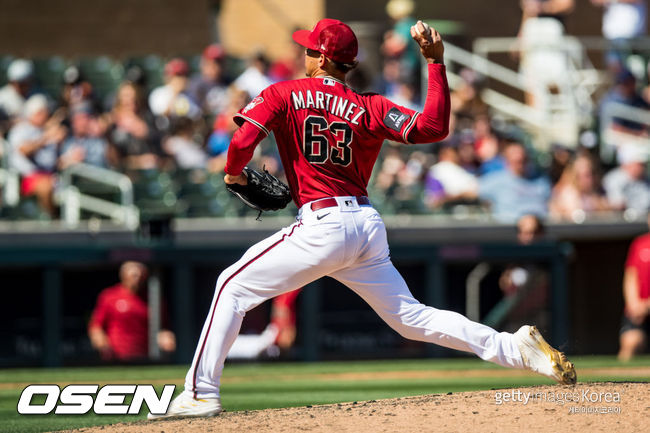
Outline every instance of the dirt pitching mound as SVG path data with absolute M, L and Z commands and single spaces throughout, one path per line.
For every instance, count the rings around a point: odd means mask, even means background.
M 647 421 L 650 417 L 650 383 L 584 383 L 576 386 L 549 386 L 429 395 L 393 399 L 254 411 L 225 412 L 217 417 L 140 422 L 80 429 L 75 431 L 108 433 L 117 432 L 162 433 L 185 432 L 243 432 L 266 433 L 291 432 L 364 433 L 393 432 L 473 432 L 570 431 L 611 432 L 615 431 L 636 432 L 647 431 Z

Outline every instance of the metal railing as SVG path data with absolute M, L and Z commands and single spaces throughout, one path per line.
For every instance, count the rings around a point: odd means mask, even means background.
M 616 149 L 623 144 L 631 146 L 636 146 L 643 151 L 650 157 L 650 138 L 618 130 L 613 127 L 614 119 L 621 119 L 645 125 L 650 129 L 650 110 L 646 110 L 615 102 L 611 102 L 604 105 L 601 112 L 600 134 L 602 146 L 601 147 L 601 158 L 610 162 L 614 161 Z
M 595 69 L 586 55 L 584 46 L 579 38 L 564 35 L 558 37 L 543 48 L 562 54 L 567 70 L 554 89 L 538 86 L 532 89 L 522 73 L 497 63 L 488 58 L 490 53 L 505 53 L 522 50 L 521 41 L 516 37 L 500 38 L 477 38 L 473 45 L 473 53 L 449 43 L 445 43 L 445 56 L 448 63 L 463 66 L 474 70 L 490 80 L 496 81 L 515 91 L 533 95 L 537 103 L 533 107 L 492 88 L 485 88 L 480 95 L 483 101 L 495 111 L 518 122 L 534 136 L 538 147 L 545 148 L 552 142 L 557 141 L 569 145 L 577 145 L 578 130 L 592 126 L 594 107 L 594 96 L 597 91 L 606 81 L 606 74 Z M 452 89 L 461 82 L 459 77 L 450 69 L 448 73 Z
M 445 58 L 447 63 L 451 65 L 456 64 L 469 68 L 487 77 L 505 84 L 521 91 L 525 90 L 522 79 L 519 73 L 447 42 L 445 42 Z M 534 129 L 540 133 L 544 133 L 542 120 L 543 114 L 540 110 L 530 107 L 515 99 L 490 89 L 485 89 L 481 95 L 484 102 L 496 110 Z M 455 88 L 463 81 L 450 67 L 447 71 L 451 88 Z
M 587 49 L 597 47 L 604 49 L 610 47 L 607 41 L 602 38 L 581 38 L 565 35 L 558 42 L 548 47 L 565 54 L 570 62 L 570 70 L 566 72 L 574 85 L 576 90 L 582 92 L 578 96 L 583 104 L 589 106 L 591 97 L 596 90 L 607 81 L 606 74 L 595 69 L 586 53 Z M 491 53 L 521 52 L 521 43 L 518 37 L 486 37 L 475 39 L 472 48 L 473 52 L 480 57 L 487 59 Z M 595 45 L 595 40 L 601 39 L 601 45 Z
M 445 43 L 445 56 L 446 62 L 450 67 L 447 72 L 451 88 L 456 88 L 463 80 L 453 72 L 453 64 L 469 68 L 492 80 L 499 82 L 520 92 L 526 91 L 522 75 L 516 71 L 510 69 L 491 61 L 486 58 L 465 50 L 450 43 Z M 485 88 L 480 95 L 482 100 L 491 108 L 502 115 L 519 123 L 536 137 L 536 141 L 542 145 L 552 142 L 552 132 L 546 120 L 545 112 L 537 108 L 529 106 L 518 100 L 489 88 Z
M 554 47 L 566 53 L 571 62 L 570 80 L 572 91 L 575 96 L 580 112 L 582 126 L 588 126 L 589 117 L 593 116 L 595 109 L 594 96 L 599 89 L 608 82 L 607 72 L 595 70 L 585 51 L 602 51 L 615 49 L 619 50 L 623 49 L 650 52 L 650 37 L 642 37 L 624 41 L 624 43 L 608 40 L 602 37 L 574 37 L 565 35 L 562 39 L 562 45 Z M 650 111 L 645 110 L 618 103 L 611 103 L 602 108 L 600 121 L 601 157 L 610 163 L 614 160 L 616 148 L 623 143 L 635 145 L 650 154 L 650 139 L 611 128 L 614 118 L 640 123 L 650 127 Z M 486 58 L 492 53 L 505 53 L 519 50 L 519 39 L 514 37 L 502 37 L 500 38 L 477 38 L 473 44 L 473 52 L 481 57 Z M 531 120 L 533 112 L 519 111 L 521 115 L 517 117 L 517 111 L 524 108 L 511 103 L 496 92 L 489 91 L 493 94 L 484 95 L 485 102 L 513 118 L 527 117 Z M 495 79 L 506 78 L 498 69 L 492 68 L 490 77 Z M 521 88 L 520 83 L 513 81 L 512 87 Z M 523 120 L 524 124 L 530 125 L 537 122 Z
M 138 227 L 140 220 L 139 210 L 134 204 L 134 195 L 132 182 L 126 175 L 110 170 L 81 163 L 73 165 L 64 171 L 61 176 L 61 186 L 56 196 L 61 206 L 63 221 L 70 227 L 77 226 L 80 220 L 81 210 L 85 210 L 109 217 L 114 221 L 127 227 L 133 229 Z M 82 193 L 72 182 L 75 177 L 84 179 L 118 189 L 120 193 L 120 203 L 116 203 L 95 197 L 91 195 Z
M 9 155 L 11 150 L 8 142 L 0 136 L 0 186 L 2 189 L 2 198 L 0 201 L 0 207 L 6 206 L 10 207 L 14 207 L 18 205 L 20 197 L 20 189 L 19 174 L 14 170 L 9 167 Z

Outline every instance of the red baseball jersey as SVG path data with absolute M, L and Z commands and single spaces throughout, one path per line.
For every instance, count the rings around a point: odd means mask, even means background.
M 634 268 L 637 272 L 639 287 L 639 297 L 644 300 L 650 298 L 650 234 L 646 234 L 636 238 L 632 243 L 629 249 L 625 266 Z
M 384 138 L 405 143 L 419 113 L 406 107 L 400 106 L 377 94 L 358 94 L 340 81 L 331 77 L 317 77 L 282 82 L 269 86 L 235 116 L 235 121 L 240 125 L 247 121 L 255 125 L 267 134 L 273 131 L 294 200 L 299 207 L 308 202 L 325 197 L 338 196 L 358 196 L 367 195 L 366 188 Z
M 121 284 L 117 284 L 102 291 L 99 296 L 89 324 L 89 328 L 98 327 L 106 332 L 114 355 L 119 359 L 126 359 L 139 358 L 148 356 L 148 307 L 146 302 L 140 297 L 130 291 Z

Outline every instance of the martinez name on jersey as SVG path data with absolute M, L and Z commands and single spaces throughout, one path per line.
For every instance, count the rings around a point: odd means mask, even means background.
M 352 102 L 347 99 L 321 91 L 314 91 L 312 95 L 312 90 L 291 91 L 291 95 L 293 104 L 295 110 L 304 109 L 319 109 L 324 110 L 355 125 L 359 125 L 359 119 L 366 111 L 365 109 Z M 333 85 L 334 80 L 327 78 L 323 78 L 324 84 L 329 85 Z M 329 84 L 328 81 L 333 83 Z

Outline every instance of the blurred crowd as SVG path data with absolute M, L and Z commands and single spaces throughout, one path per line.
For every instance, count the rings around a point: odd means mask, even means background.
M 143 68 L 136 65 L 125 68 L 123 79 L 113 91 L 100 96 L 95 90 L 94 83 L 84 75 L 83 68 L 74 64 L 66 68 L 60 78 L 63 83 L 60 94 L 49 94 L 40 89 L 33 61 L 26 59 L 14 59 L 9 65 L 6 72 L 7 84 L 0 89 L 0 131 L 7 144 L 2 148 L 6 166 L 20 173 L 20 192 L 22 197 L 35 197 L 41 209 L 53 218 L 57 215 L 54 198 L 58 174 L 75 164 L 82 163 L 128 174 L 135 179 L 143 172 L 187 173 L 194 170 L 216 174 L 222 172 L 230 139 L 236 127 L 231 117 L 263 89 L 274 82 L 298 77 L 300 71 L 294 58 L 273 63 L 262 53 L 255 54 L 245 67 L 241 68 L 242 60 L 227 56 L 220 45 L 213 44 L 204 48 L 194 72 L 186 58 L 172 58 L 163 65 L 161 86 L 152 86 Z M 277 153 L 267 139 L 253 163 L 277 173 L 280 166 Z M 236 77 L 229 76 L 227 68 L 238 69 L 244 70 Z
M 99 95 L 95 84 L 79 64 L 71 64 L 62 71 L 60 94 L 49 94 L 39 87 L 33 60 L 13 59 L 6 70 L 6 83 L 0 90 L 0 136 L 5 140 L 0 150 L 4 165 L 20 173 L 20 196 L 34 200 L 45 216 L 58 217 L 55 195 L 59 173 L 80 162 L 125 173 L 137 181 L 146 172 L 182 174 L 181 179 L 215 176 L 222 172 L 230 140 L 236 127 L 232 116 L 272 82 L 304 77 L 302 49 L 295 45 L 283 58 L 272 61 L 261 51 L 244 60 L 230 55 L 218 43 L 207 46 L 194 62 L 187 58 L 172 58 L 163 65 L 161 85 L 154 85 L 141 66 L 126 64 L 116 90 Z M 449 137 L 442 143 L 405 147 L 388 143 L 383 149 L 369 188 L 372 202 L 385 213 L 450 214 L 461 217 L 476 213 L 510 224 L 526 213 L 548 219 L 582 222 L 589 218 L 627 211 L 630 216 L 645 214 L 650 207 L 650 182 L 647 168 L 648 152 L 633 143 L 617 143 L 617 163 L 602 164 L 596 140 L 583 140 L 577 147 L 558 142 L 545 154 L 537 151 L 531 137 L 522 128 L 494 116 L 480 96 L 486 80 L 473 70 L 455 71 L 463 81 L 452 92 L 452 117 Z M 381 72 L 374 76 L 363 66 L 350 75 L 350 85 L 360 91 L 376 91 L 401 104 L 415 109 L 422 108 L 419 54 L 409 35 L 414 5 L 410 0 L 391 0 L 386 8 L 393 25 L 383 34 Z M 650 103 L 649 67 L 640 73 L 628 68 L 628 40 L 645 33 L 645 24 L 617 26 L 611 22 L 645 14 L 645 0 L 615 1 L 592 0 L 605 9 L 604 35 L 613 42 L 606 62 L 613 85 L 601 98 L 598 112 L 593 113 L 596 123 L 606 104 L 619 103 L 646 110 Z M 573 8 L 573 0 L 522 0 L 522 39 L 535 20 L 556 20 L 562 27 L 564 18 Z M 261 144 L 251 165 L 264 167 L 273 173 L 282 176 L 278 154 L 271 136 Z M 614 119 L 612 128 L 632 136 L 647 137 L 649 126 L 624 119 Z M 535 59 L 521 60 L 531 66 Z
M 388 146 L 383 153 L 383 161 L 371 187 L 391 211 L 414 213 L 442 212 L 464 217 L 473 214 L 486 215 L 498 221 L 512 223 L 523 215 L 535 215 L 543 219 L 581 223 L 590 218 L 624 217 L 628 219 L 643 218 L 650 208 L 650 181 L 648 177 L 648 125 L 626 118 L 613 117 L 610 122 L 606 116 L 607 109 L 615 103 L 642 110 L 650 109 L 650 67 L 647 54 L 634 49 L 632 42 L 646 33 L 646 0 L 613 1 L 593 0 L 594 6 L 603 8 L 603 34 L 610 48 L 605 52 L 604 61 L 611 86 L 596 100 L 591 129 L 575 132 L 577 145 L 557 139 L 548 150 L 541 150 L 532 136 L 515 123 L 509 123 L 494 114 L 480 96 L 488 80 L 471 69 L 453 71 L 462 78 L 451 94 L 452 113 L 449 137 L 441 143 L 409 149 Z M 575 7 L 574 0 L 521 0 L 522 17 L 516 54 L 520 61 L 520 69 L 526 88 L 525 102 L 535 109 L 541 105 L 541 95 L 562 93 L 560 87 L 567 81 L 568 61 L 565 53 L 555 48 L 550 41 L 563 41 L 566 19 Z M 380 91 L 403 104 L 404 95 L 419 94 L 407 92 L 410 85 L 417 88 L 418 82 L 402 78 L 400 85 L 386 85 L 402 71 L 410 71 L 412 55 L 403 43 L 408 39 L 401 30 L 414 22 L 410 17 L 412 1 L 389 1 L 389 14 L 395 21 L 395 28 L 386 34 L 383 53 L 385 57 Z M 605 124 L 618 135 L 614 145 L 616 156 L 613 160 L 601 160 L 598 124 Z M 415 96 L 407 101 L 415 107 L 422 103 Z M 549 130 L 561 127 L 549 123 Z

